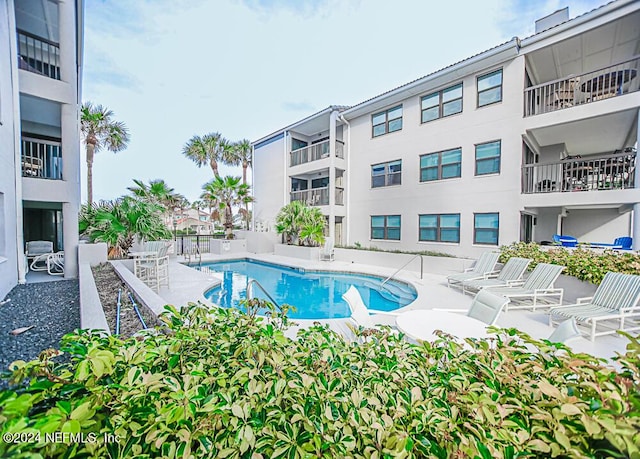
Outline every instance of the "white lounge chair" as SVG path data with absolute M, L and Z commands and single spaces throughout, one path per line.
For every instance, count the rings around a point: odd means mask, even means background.
M 559 324 L 557 328 L 551 334 L 548 339 L 550 342 L 561 343 L 565 343 L 570 340 L 581 337 L 582 335 L 580 331 L 577 327 L 576 320 L 573 318 L 565 321 Z
M 399 315 L 399 313 L 369 309 L 367 307 L 364 303 L 360 294 L 352 284 L 347 291 L 342 296 L 342 297 L 348 305 L 350 309 L 352 322 L 357 326 L 368 328 L 376 328 L 377 324 L 371 314 L 377 314 L 385 316 L 391 316 L 395 317 Z
M 640 308 L 638 304 L 640 297 L 640 276 L 610 272 L 608 272 L 592 297 L 584 298 L 579 298 L 576 304 L 551 308 L 549 312 L 549 322 L 551 326 L 559 318 L 574 318 L 578 322 L 583 322 L 591 326 L 590 338 L 593 342 L 596 336 L 616 333 L 617 330 L 630 331 L 640 330 L 638 323 L 640 316 Z M 608 324 L 605 331 L 596 332 L 597 324 L 604 321 L 613 322 L 619 321 L 619 324 Z M 625 319 L 633 319 L 637 326 L 625 327 Z
M 30 269 L 34 271 L 43 271 L 47 270 L 47 266 L 46 261 L 49 255 L 53 254 L 53 242 L 49 241 L 27 241 L 26 246 L 25 254 L 30 264 Z
M 496 252 L 484 252 L 478 259 L 472 267 L 467 269 L 461 273 L 451 275 L 447 277 L 448 287 L 455 286 L 461 286 L 464 281 L 476 279 L 482 279 L 496 273 L 495 266 L 499 258 L 500 254 Z
M 482 322 L 488 325 L 495 325 L 500 314 L 510 300 L 504 296 L 495 294 L 490 289 L 481 289 L 475 296 L 468 310 L 454 309 L 448 309 L 434 308 L 434 310 L 439 311 L 463 313 L 467 316 Z
M 334 242 L 332 237 L 325 237 L 325 242 L 323 246 L 320 250 L 320 261 L 334 261 Z
M 539 263 L 530 274 L 528 278 L 524 281 L 515 281 L 509 282 L 507 287 L 487 287 L 494 293 L 502 295 L 509 298 L 511 302 L 504 310 L 531 308 L 535 311 L 536 307 L 541 304 L 544 306 L 557 305 L 561 305 L 563 296 L 563 288 L 553 288 L 555 282 L 564 268 L 563 266 L 544 263 Z M 514 306 L 514 302 L 519 303 Z
M 517 281 L 521 279 L 529 264 L 533 260 L 525 258 L 512 257 L 505 264 L 496 277 L 492 277 L 465 281 L 462 283 L 463 293 L 477 291 L 478 291 L 484 288 L 493 287 L 507 286 L 510 282 Z

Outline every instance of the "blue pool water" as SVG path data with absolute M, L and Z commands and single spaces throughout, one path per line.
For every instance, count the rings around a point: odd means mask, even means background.
M 250 279 L 256 279 L 278 304 L 289 304 L 297 307 L 297 311 L 289 314 L 289 318 L 304 319 L 346 318 L 350 316 L 349 308 L 342 296 L 352 284 L 356 287 L 368 308 L 389 311 L 407 305 L 415 299 L 417 294 L 412 286 L 398 282 L 390 281 L 381 286 L 383 279 L 379 277 L 360 274 L 351 274 L 323 271 L 310 271 L 251 260 L 244 259 L 204 264 L 197 269 L 207 272 L 221 273 L 224 279 L 220 285 L 206 292 L 204 296 L 211 301 L 223 307 L 238 307 L 239 300 L 246 298 L 246 288 Z M 260 289 L 254 286 L 253 293 L 255 297 L 266 299 Z

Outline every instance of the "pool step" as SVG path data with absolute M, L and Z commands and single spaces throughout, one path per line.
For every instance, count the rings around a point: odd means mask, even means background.
M 377 290 L 383 298 L 393 301 L 403 300 L 406 301 L 411 301 L 415 298 L 415 294 L 410 291 L 408 287 L 403 287 L 396 284 L 377 282 L 365 282 L 365 285 L 370 288 Z

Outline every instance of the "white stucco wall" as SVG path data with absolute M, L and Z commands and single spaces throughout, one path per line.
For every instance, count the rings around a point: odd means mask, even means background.
M 281 208 L 288 200 L 288 194 L 286 186 L 291 186 L 286 182 L 285 172 L 288 156 L 285 152 L 285 139 L 281 139 L 255 149 L 253 158 L 254 180 L 253 184 L 255 200 L 253 206 L 255 223 L 265 225 L 274 232 L 275 217 Z

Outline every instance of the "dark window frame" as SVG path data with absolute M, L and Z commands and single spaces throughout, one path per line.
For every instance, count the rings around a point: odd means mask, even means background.
M 400 214 L 396 214 L 392 215 L 370 215 L 370 236 L 371 240 L 382 240 L 401 241 L 401 233 L 402 223 Z M 373 232 L 374 228 L 373 223 L 373 219 L 377 217 L 384 217 L 384 226 L 380 227 L 376 226 L 375 228 L 383 228 L 384 237 L 380 238 L 374 237 Z M 399 226 L 389 226 L 388 221 L 390 217 L 397 217 L 400 223 Z M 389 229 L 398 229 L 398 238 L 389 238 Z
M 425 183 L 451 179 L 456 178 L 460 178 L 462 171 L 462 147 L 458 147 L 450 149 L 431 153 L 427 153 L 419 156 L 419 183 Z M 444 154 L 456 151 L 460 151 L 460 161 L 446 164 L 443 166 L 450 166 L 454 164 L 460 164 L 459 170 L 460 168 L 459 175 L 448 177 L 443 177 L 442 171 L 443 165 L 442 160 L 443 154 Z M 434 166 L 422 167 L 421 162 L 423 157 L 432 156 L 437 154 L 438 161 L 438 165 Z M 433 169 L 437 168 L 438 173 L 436 179 L 430 180 L 423 179 L 423 170 Z
M 460 83 L 450 86 L 441 90 L 430 93 L 420 98 L 421 118 L 421 124 L 423 124 L 440 119 L 457 114 L 462 113 L 463 111 L 463 99 L 464 91 L 463 84 L 461 81 Z M 459 88 L 461 89 L 461 93 L 460 97 L 445 102 L 443 101 L 445 92 Z M 445 106 L 457 101 L 460 101 L 460 110 L 454 113 L 444 114 L 444 110 Z M 424 112 L 438 106 L 438 117 L 424 121 Z M 434 96 L 438 94 L 438 104 L 423 108 L 423 104 L 425 100 Z
M 503 70 L 504 69 L 500 68 L 484 74 L 477 77 L 476 82 L 476 88 L 477 96 L 476 101 L 478 109 L 479 108 L 491 105 L 502 102 L 503 98 L 503 89 L 504 77 Z M 500 99 L 489 103 L 480 104 L 480 97 L 483 93 L 495 90 L 498 86 L 500 89 Z M 499 85 L 492 86 L 479 91 L 479 85 L 480 81 L 486 78 L 489 78 L 498 73 L 500 73 L 501 76 Z
M 475 158 L 474 156 L 475 164 L 475 171 L 474 175 L 479 176 L 499 174 L 501 173 L 501 149 L 502 151 L 501 139 L 497 139 L 499 140 L 494 140 L 477 144 L 475 144 Z M 498 143 L 499 147 L 499 152 L 497 156 L 493 156 L 488 158 L 483 158 L 479 160 L 477 156 L 479 146 L 488 145 L 494 143 Z M 498 164 L 497 171 L 486 172 L 482 173 L 478 173 L 478 161 L 485 162 L 494 161 L 495 158 L 498 158 Z
M 371 188 L 381 188 L 391 186 L 398 186 L 402 184 L 402 161 L 403 160 L 399 159 L 371 165 Z M 384 174 L 374 175 L 373 171 L 376 166 L 384 166 L 385 171 Z M 396 163 L 400 163 L 400 172 L 390 172 L 389 166 Z M 384 184 L 380 185 L 374 185 L 374 177 L 384 177 Z M 393 177 L 397 177 L 396 176 L 400 177 L 398 183 L 393 183 Z
M 488 212 L 484 213 L 474 213 L 474 230 L 473 243 L 476 245 L 480 245 L 499 246 L 500 215 L 499 212 Z M 488 215 L 493 215 L 497 216 L 498 225 L 497 228 L 479 227 L 478 228 L 476 220 L 478 216 L 485 216 Z M 495 243 L 482 242 L 478 242 L 477 237 L 477 231 L 479 230 L 495 232 Z
M 442 214 L 418 214 L 418 242 L 434 242 L 455 243 L 460 244 L 460 213 L 446 213 Z M 458 227 L 443 227 L 441 224 L 441 219 L 444 215 L 445 217 L 452 216 L 457 216 L 458 220 Z M 422 227 L 420 223 L 420 217 L 424 217 L 422 216 L 434 217 L 434 215 L 437 219 L 437 227 Z M 447 230 L 457 230 L 457 241 L 442 240 L 442 229 Z M 421 239 L 421 229 L 433 229 L 435 228 L 436 232 L 436 239 Z
M 403 126 L 403 105 L 401 104 L 386 110 L 372 114 L 371 118 L 372 122 L 372 138 L 379 137 L 385 135 L 389 133 L 398 131 L 402 130 Z M 400 120 L 400 127 L 391 131 L 389 129 L 390 123 L 397 120 Z M 398 109 L 402 110 L 400 116 L 395 118 L 389 118 L 389 113 L 394 111 Z M 376 124 L 374 124 L 374 119 L 380 115 L 384 115 L 384 122 Z M 378 133 L 380 134 L 375 134 L 375 128 L 379 126 L 384 126 L 384 132 Z

